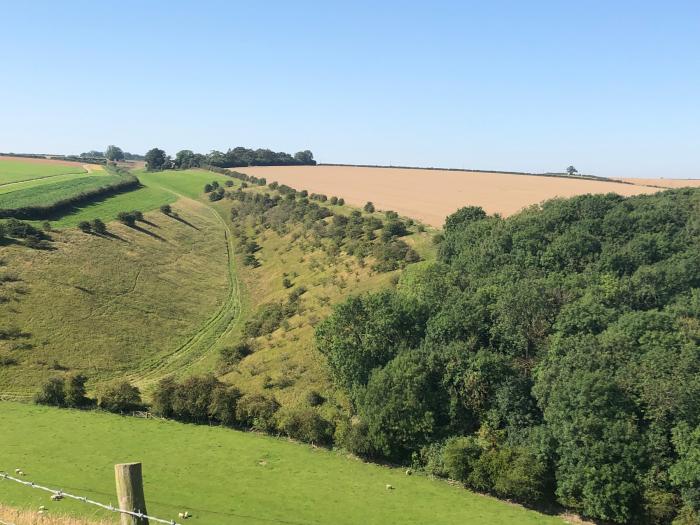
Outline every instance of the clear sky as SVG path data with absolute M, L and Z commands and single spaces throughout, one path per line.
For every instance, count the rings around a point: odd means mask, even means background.
M 75 153 L 114 144 L 140 154 L 157 145 L 170 153 L 185 148 L 203 152 L 240 145 L 288 151 L 311 149 L 319 161 L 433 166 L 528 171 L 561 170 L 572 163 L 582 172 L 608 176 L 700 177 L 700 1 L 624 1 L 334 2 L 90 1 L 34 2 L 0 2 L 0 151 Z

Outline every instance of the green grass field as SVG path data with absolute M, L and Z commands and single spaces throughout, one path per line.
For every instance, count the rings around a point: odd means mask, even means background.
M 38 187 L 25 188 L 6 193 L 0 195 L 0 210 L 7 210 L 30 207 L 49 207 L 58 202 L 65 200 L 82 193 L 93 191 L 116 184 L 125 179 L 119 175 L 94 175 L 90 176 L 78 177 L 66 180 L 44 184 Z
M 0 157 L 0 187 L 24 181 L 51 178 L 55 176 L 70 174 L 83 174 L 88 172 L 79 165 L 68 165 L 57 162 L 53 163 L 43 163 L 10 159 Z
M 275 438 L 214 427 L 188 425 L 171 422 L 128 418 L 100 413 L 54 409 L 5 402 L 0 404 L 0 470 L 11 472 L 20 467 L 26 474 L 26 479 L 107 503 L 115 503 L 113 463 L 137 461 L 143 462 L 145 493 L 149 512 L 161 518 L 176 519 L 178 513 L 186 510 L 194 515 L 187 523 L 206 525 L 263 523 L 308 524 L 381 524 L 538 525 L 564 523 L 560 518 L 547 516 L 418 475 L 406 476 L 402 470 L 363 463 L 340 454 Z M 44 504 L 51 513 L 65 512 L 102 517 L 108 513 L 82 503 L 65 499 L 51 503 L 48 494 L 7 481 L 0 481 L 0 502 L 10 506 L 36 508 Z M 396 489 L 387 491 L 386 484 L 390 484 Z

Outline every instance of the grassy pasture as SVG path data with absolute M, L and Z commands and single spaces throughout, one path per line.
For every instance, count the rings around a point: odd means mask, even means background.
M 45 184 L 39 188 L 35 187 L 20 189 L 8 193 L 0 194 L 0 210 L 9 210 L 27 208 L 49 208 L 60 202 L 68 200 L 78 195 L 96 191 L 122 183 L 128 179 L 119 175 L 95 175 L 81 177 Z
M 0 157 L 0 186 L 3 186 L 24 181 L 51 178 L 57 176 L 71 174 L 83 174 L 88 172 L 84 168 L 78 165 L 69 165 L 57 162 L 49 162 L 41 163 L 11 159 L 7 159 Z
M 143 461 L 145 493 L 149 512 L 159 517 L 177 519 L 177 513 L 187 510 L 193 514 L 192 523 L 204 525 L 269 523 L 304 524 L 394 524 L 527 525 L 564 523 L 560 518 L 547 516 L 417 475 L 407 477 L 402 470 L 363 463 L 336 453 L 271 437 L 219 428 L 122 417 L 100 413 L 63 410 L 11 403 L 0 403 L 0 469 L 12 472 L 17 466 L 25 471 L 28 479 L 107 503 L 115 503 L 113 469 L 114 462 Z M 46 504 L 50 513 L 67 512 L 98 518 L 104 518 L 107 512 L 69 499 L 51 503 L 47 494 L 9 482 L 0 481 L 0 502 L 8 506 L 37 508 Z M 386 484 L 391 484 L 396 490 L 386 490 Z

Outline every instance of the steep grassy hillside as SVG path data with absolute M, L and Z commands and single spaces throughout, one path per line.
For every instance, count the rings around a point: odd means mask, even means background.
M 63 370 L 80 371 L 95 379 L 104 379 L 138 370 L 150 369 L 192 338 L 225 301 L 228 288 L 224 227 L 210 208 L 191 200 L 182 200 L 173 206 L 179 220 L 156 211 L 145 215 L 148 221 L 135 230 L 115 222 L 108 225 L 109 234 L 105 236 L 86 234 L 72 228 L 52 233 L 54 250 L 32 250 L 20 245 L 2 247 L 0 322 L 3 328 L 19 328 L 20 336 L 0 340 L 0 355 L 6 364 L 0 367 L 0 382 L 4 393 L 30 395 L 44 379 Z
M 549 517 L 420 476 L 406 476 L 402 470 L 366 464 L 328 451 L 269 437 L 217 428 L 65 410 L 43 408 L 0 402 L 0 443 L 0 469 L 11 471 L 20 466 L 27 475 L 27 479 L 106 502 L 115 502 L 112 464 L 127 461 L 143 461 L 145 490 L 149 512 L 159 517 L 177 519 L 177 513 L 187 510 L 194 515 L 190 522 L 205 525 L 265 523 L 310 524 L 400 524 L 537 525 L 564 523 L 559 518 Z M 0 497 L 5 505 L 32 507 L 46 505 L 51 513 L 62 511 L 98 517 L 92 507 L 70 500 L 51 502 L 45 493 L 8 482 L 1 482 Z M 386 484 L 391 484 L 395 490 L 386 490 Z

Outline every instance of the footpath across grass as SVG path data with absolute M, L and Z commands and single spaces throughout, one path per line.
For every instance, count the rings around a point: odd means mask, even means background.
M 149 513 L 166 519 L 177 518 L 177 514 L 186 510 L 193 514 L 190 523 L 205 525 L 269 523 L 304 524 L 410 524 L 509 525 L 562 524 L 562 519 L 544 515 L 418 475 L 408 476 L 402 470 L 363 463 L 337 453 L 275 438 L 221 428 L 124 417 L 96 412 L 84 412 L 0 402 L 0 470 L 11 472 L 20 467 L 26 474 L 26 479 L 107 503 L 115 503 L 113 463 L 139 461 L 143 463 L 146 500 Z M 7 481 L 0 481 L 0 503 L 10 506 L 36 508 L 44 504 L 51 513 L 67 512 L 103 518 L 108 514 L 83 503 L 67 500 L 51 502 L 48 494 Z

